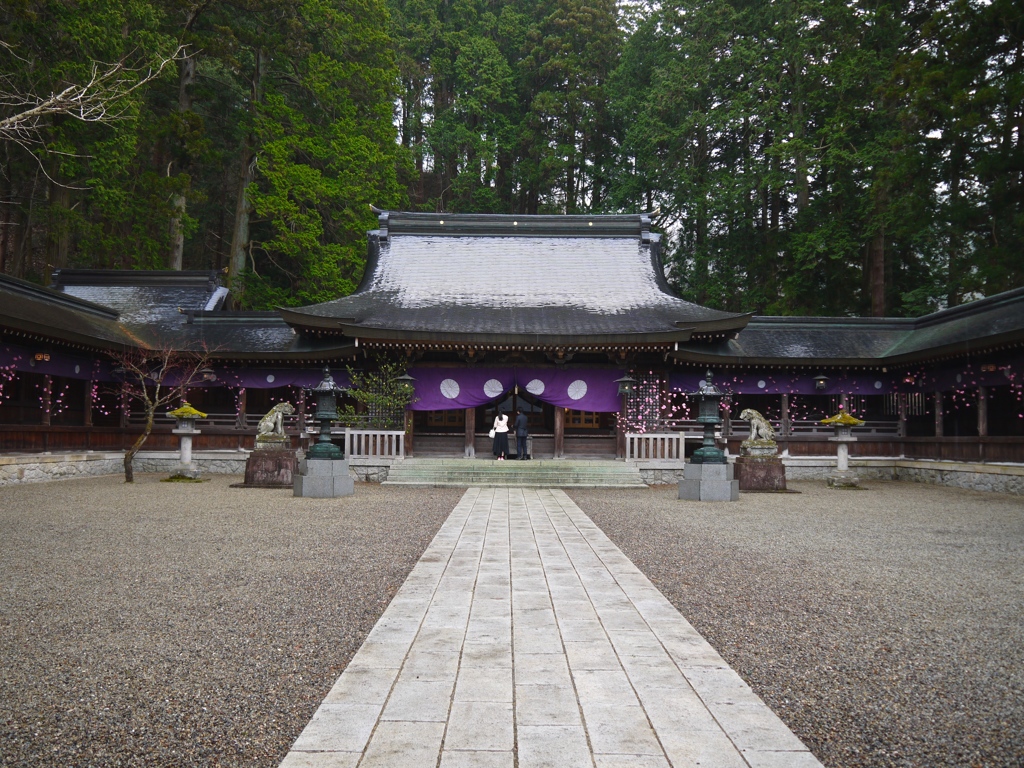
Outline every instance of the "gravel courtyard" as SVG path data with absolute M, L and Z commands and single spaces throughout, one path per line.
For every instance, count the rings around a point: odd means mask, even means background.
M 144 475 L 133 487 L 115 477 L 0 488 L 0 766 L 276 766 L 459 498 L 462 490 L 357 486 L 357 496 L 335 500 L 294 499 L 289 492 L 230 489 L 236 478 L 216 477 L 203 484 L 162 484 Z M 918 485 L 877 482 L 858 492 L 827 491 L 820 483 L 792 483 L 801 494 L 745 494 L 735 505 L 678 503 L 672 487 L 640 491 L 574 491 L 570 494 L 828 766 L 1019 766 L 1024 758 L 1024 498 Z
M 464 491 L 460 490 L 404 490 L 359 484 L 356 496 L 335 500 L 295 499 L 289 491 L 228 488 L 239 477 L 216 476 L 203 484 L 168 484 L 143 474 L 132 487 L 115 476 L 0 488 L 0 766 L 160 766 L 277 766 Z
M 742 494 L 738 503 L 679 506 L 674 487 L 647 492 L 571 491 L 570 495 L 829 768 L 865 766 L 983 767 L 1024 765 L 1024 498 L 915 484 L 875 482 L 862 491 L 830 491 L 821 483 L 790 483 L 800 494 Z

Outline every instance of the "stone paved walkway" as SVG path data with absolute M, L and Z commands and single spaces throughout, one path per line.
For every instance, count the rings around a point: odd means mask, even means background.
M 561 490 L 475 488 L 468 490 L 284 760 L 282 768 L 347 768 L 351 767 L 530 768 L 650 768 L 667 766 L 805 768 L 821 764 L 643 575 Z

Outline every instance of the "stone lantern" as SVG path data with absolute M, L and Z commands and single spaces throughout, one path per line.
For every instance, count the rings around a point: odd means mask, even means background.
M 176 419 L 177 426 L 171 433 L 180 436 L 180 446 L 179 465 L 171 475 L 172 479 L 180 478 L 199 479 L 200 473 L 192 460 L 192 437 L 201 433 L 196 427 L 197 419 L 206 418 L 207 414 L 201 412 L 194 408 L 187 402 L 183 402 L 181 407 L 173 411 L 169 411 L 168 415 Z
M 696 392 L 689 394 L 698 400 L 698 422 L 704 426 L 704 435 L 702 445 L 684 467 L 684 476 L 679 482 L 678 499 L 697 501 L 737 501 L 739 493 L 739 483 L 734 477 L 734 466 L 728 463 L 723 451 L 715 446 L 715 429 L 721 424 L 720 403 L 726 395 L 714 385 L 710 370 Z
M 835 471 L 827 476 L 827 486 L 835 488 L 859 488 L 859 480 L 856 474 L 849 469 L 849 443 L 855 442 L 857 438 L 852 435 L 852 427 L 866 423 L 845 411 L 841 412 L 831 417 L 822 420 L 822 424 L 833 425 L 836 434 L 828 440 L 837 443 L 837 466 Z
M 708 370 L 705 380 L 700 383 L 697 392 L 689 393 L 689 397 L 696 397 L 698 404 L 698 413 L 697 422 L 703 424 L 704 432 L 702 446 L 695 451 L 691 461 L 695 464 L 727 464 L 724 452 L 715 446 L 715 435 L 716 429 L 722 422 L 720 411 L 720 404 L 726 395 L 714 385 L 712 378 L 712 372 Z
M 328 366 L 323 369 L 324 378 L 317 386 L 309 390 L 314 396 L 316 400 L 316 409 L 314 415 L 314 419 L 320 422 L 320 432 L 317 442 L 307 451 L 306 458 L 317 460 L 344 460 L 344 451 L 331 442 L 331 423 L 338 418 L 337 403 L 337 395 L 344 392 L 334 381 Z
M 349 462 L 345 459 L 344 452 L 331 442 L 330 435 L 331 423 L 337 419 L 337 396 L 344 391 L 333 380 L 329 368 L 325 365 L 322 382 L 310 390 L 316 398 L 315 419 L 320 422 L 320 433 L 317 441 L 306 453 L 305 457 L 298 462 L 298 470 L 293 478 L 294 496 L 321 498 L 331 498 L 354 494 L 354 482 L 349 471 Z

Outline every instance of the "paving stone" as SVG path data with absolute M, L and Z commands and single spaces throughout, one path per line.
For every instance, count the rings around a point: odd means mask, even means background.
M 661 768 L 694 764 L 706 768 L 820 768 L 820 764 L 693 628 L 561 490 L 479 489 L 468 491 L 283 762 L 284 768 L 321 768 L 431 766 L 446 768 L 574 768 Z
M 447 722 L 452 696 L 453 682 L 443 681 L 410 680 L 402 678 L 395 686 L 383 711 L 382 720 Z
M 521 726 L 517 729 L 518 741 L 518 768 L 593 768 L 593 759 L 586 739 L 586 735 L 582 726 Z
M 565 725 L 572 726 L 581 724 L 579 706 L 575 692 L 571 686 L 543 684 L 537 685 L 517 685 L 515 690 L 516 696 L 516 721 L 519 726 Z
M 453 751 L 445 749 L 441 756 L 440 768 L 514 768 L 514 754 L 510 751 Z
M 517 653 L 515 657 L 515 682 L 517 686 L 546 684 L 559 685 L 568 687 L 572 685 L 567 659 L 564 654 L 533 654 Z
M 452 707 L 445 740 L 445 747 L 454 750 L 497 750 L 501 751 L 512 750 L 514 746 L 513 708 L 511 703 L 493 702 L 455 702 Z
M 641 706 L 595 705 L 581 699 L 584 716 L 584 722 L 594 753 L 657 755 L 664 754 Z
M 382 710 L 382 705 L 366 704 L 345 701 L 333 703 L 322 704 L 294 743 L 293 749 L 301 751 L 348 751 L 361 752 L 366 745 Z
M 436 764 L 440 752 L 444 729 L 444 723 L 425 722 L 381 722 L 378 726 L 359 768 L 419 768 Z
M 510 666 L 480 667 L 473 667 L 463 664 L 460 668 L 458 679 L 456 684 L 454 701 L 458 702 L 473 701 L 506 702 L 510 704 L 513 700 L 513 693 L 512 670 Z

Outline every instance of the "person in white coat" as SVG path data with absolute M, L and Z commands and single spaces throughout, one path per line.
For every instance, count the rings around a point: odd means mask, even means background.
M 509 429 L 508 422 L 508 415 L 498 412 L 494 420 L 492 430 L 494 434 L 493 439 L 493 453 L 497 460 L 504 460 L 509 452 L 509 448 L 508 433 Z

